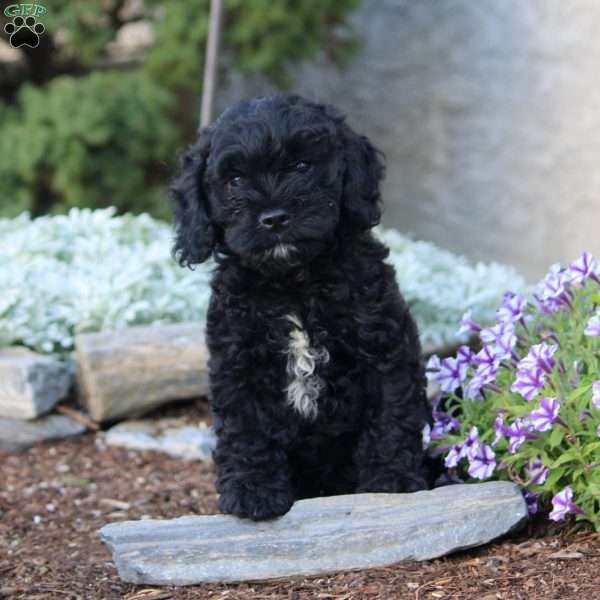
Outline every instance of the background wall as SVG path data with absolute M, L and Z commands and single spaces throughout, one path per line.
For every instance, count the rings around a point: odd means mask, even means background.
M 311 64 L 294 70 L 294 89 L 309 96 L 335 103 L 348 113 L 351 124 L 372 138 L 388 157 L 388 175 L 384 190 L 387 207 L 383 222 L 476 259 L 492 259 L 513 263 L 532 279 L 542 275 L 554 260 L 569 261 L 585 248 L 600 255 L 600 27 L 600 3 L 593 0 L 507 2 L 460 0 L 367 0 L 352 20 L 365 45 L 347 71 Z M 221 107 L 241 96 L 273 90 L 261 78 L 231 78 L 219 100 Z

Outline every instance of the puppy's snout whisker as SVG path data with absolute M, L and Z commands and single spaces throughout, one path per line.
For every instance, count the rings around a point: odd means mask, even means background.
M 286 228 L 290 222 L 290 217 L 288 212 L 282 209 L 272 209 L 261 213 L 259 217 L 259 222 L 261 226 L 272 231 L 280 231 Z

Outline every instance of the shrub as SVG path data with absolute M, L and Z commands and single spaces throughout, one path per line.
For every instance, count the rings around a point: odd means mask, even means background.
M 436 453 L 443 453 L 451 474 L 478 480 L 493 478 L 512 480 L 521 486 L 531 512 L 537 512 L 539 503 L 552 504 L 551 519 L 559 522 L 570 512 L 590 521 L 600 531 L 600 339 L 600 280 L 595 260 L 587 252 L 565 269 L 555 264 L 529 301 L 519 294 L 507 293 L 497 313 L 497 324 L 484 329 L 467 313 L 461 321 L 461 329 L 477 333 L 483 348 L 476 354 L 463 345 L 455 357 L 441 359 L 433 356 L 429 363 L 429 377 L 439 385 L 445 398 L 435 404 L 433 428 L 430 433 L 432 447 Z
M 169 225 L 144 215 L 114 217 L 115 209 L 90 211 L 73 209 L 65 216 L 44 217 L 32 220 L 26 213 L 15 219 L 0 220 L 0 345 L 23 344 L 39 351 L 60 353 L 72 350 L 74 333 L 123 328 L 135 324 L 203 319 L 209 295 L 210 264 L 202 265 L 193 271 L 179 268 L 170 255 L 172 231 Z M 390 230 L 378 232 L 391 247 L 390 261 L 396 266 L 400 284 L 419 324 L 423 341 L 427 344 L 456 341 L 455 332 L 448 327 L 471 304 L 478 319 L 487 320 L 493 317 L 493 309 L 505 287 L 511 282 L 523 287 L 523 281 L 513 270 L 495 265 L 469 265 L 466 260 L 422 242 L 412 242 L 396 232 Z M 447 299 L 448 306 L 440 311 L 441 297 Z
M 178 134 L 166 116 L 174 104 L 172 96 L 145 77 L 115 72 L 99 73 L 78 79 L 65 77 L 55 79 L 44 89 L 28 85 L 24 86 L 18 95 L 18 108 L 9 111 L 0 138 L 0 197 L 15 198 L 14 204 L 5 205 L 3 213 L 16 214 L 35 203 L 40 211 L 77 206 L 97 208 L 115 205 L 119 211 L 143 210 L 167 214 L 164 186 L 151 183 L 166 178 L 167 170 L 163 165 L 163 157 L 175 155 Z
M 223 36 L 223 63 L 237 71 L 245 73 L 262 73 L 281 87 L 290 85 L 289 69 L 293 64 L 322 55 L 335 64 L 341 65 L 355 53 L 360 44 L 347 25 L 348 16 L 360 5 L 361 0 L 305 0 L 293 4 L 287 0 L 225 0 Z M 144 67 L 150 75 L 171 89 L 198 89 L 197 81 L 203 66 L 203 57 L 208 29 L 208 0 L 180 2 L 167 6 L 158 0 L 146 0 L 149 4 L 161 7 L 155 22 L 156 44 L 150 51 Z
M 167 216 L 161 193 L 171 176 L 170 166 L 178 149 L 182 149 L 195 135 L 209 14 L 209 0 L 180 0 L 176 2 L 107 0 L 103 2 L 77 2 L 54 0 L 43 20 L 46 28 L 37 49 L 20 52 L 24 66 L 11 66 L 0 90 L 0 216 L 12 217 L 26 209 L 36 216 L 50 212 L 64 212 L 73 206 L 97 208 L 115 204 L 120 212 L 151 212 L 155 217 Z M 314 57 L 323 49 L 322 57 L 337 63 L 351 56 L 357 42 L 346 22 L 361 0 L 310 0 L 290 3 L 285 0 L 226 1 L 223 37 L 222 75 L 235 71 L 261 73 L 281 86 L 288 82 L 287 73 L 292 64 Z M 154 39 L 149 48 L 115 57 L 106 50 L 124 28 L 139 21 L 148 26 Z M 0 73 L 4 66 L 0 55 Z

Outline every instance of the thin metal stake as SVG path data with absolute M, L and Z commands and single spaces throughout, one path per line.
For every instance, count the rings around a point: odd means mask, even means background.
M 213 107 L 217 81 L 219 52 L 221 36 L 221 29 L 223 10 L 223 0 L 211 0 L 210 6 L 209 27 L 206 50 L 206 55 L 204 71 L 201 110 L 201 114 L 200 127 L 207 127 L 212 121 Z

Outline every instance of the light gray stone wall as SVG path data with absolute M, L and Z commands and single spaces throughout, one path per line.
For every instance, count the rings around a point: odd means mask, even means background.
M 553 261 L 568 261 L 585 249 L 600 254 L 600 3 L 595 0 L 411 0 L 367 0 L 353 18 L 365 46 L 348 70 L 341 72 L 325 65 L 309 64 L 296 70 L 294 90 L 336 104 L 348 113 L 351 124 L 369 136 L 387 154 L 388 174 L 384 190 L 387 206 L 384 223 L 473 258 L 513 263 L 532 279 L 542 275 Z M 220 97 L 221 107 L 241 96 L 273 90 L 263 80 L 235 78 Z

